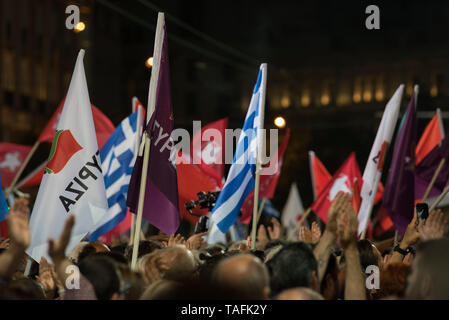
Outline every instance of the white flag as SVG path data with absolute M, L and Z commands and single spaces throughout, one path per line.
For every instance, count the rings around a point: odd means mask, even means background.
M 283 209 L 281 218 L 283 227 L 287 229 L 287 235 L 290 237 L 291 234 L 295 229 L 298 223 L 298 218 L 303 214 L 304 210 L 303 206 L 298 189 L 296 183 L 292 183 L 288 197 L 285 205 Z
M 75 223 L 66 253 L 71 251 L 102 217 L 101 215 L 107 208 L 106 194 L 94 125 L 83 63 L 84 51 L 82 49 L 79 53 L 57 129 L 47 164 L 30 220 L 31 244 L 26 253 L 39 263 L 42 256 L 48 258 L 48 238 L 59 239 L 69 213 L 75 215 Z M 97 208 L 103 210 L 91 210 Z
M 360 196 L 362 200 L 358 216 L 359 225 L 358 226 L 358 233 L 359 235 L 366 229 L 372 209 L 376 195 L 378 186 L 382 173 L 386 152 L 388 147 L 391 142 L 398 117 L 404 88 L 404 84 L 401 84 L 387 104 L 372 147 L 363 175 L 363 183 Z

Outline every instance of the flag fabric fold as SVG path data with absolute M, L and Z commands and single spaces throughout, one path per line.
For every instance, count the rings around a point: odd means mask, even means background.
M 292 237 L 292 234 L 296 228 L 299 220 L 303 213 L 304 213 L 304 209 L 298 188 L 295 182 L 292 183 L 286 203 L 283 209 L 281 218 L 282 226 L 286 229 L 288 238 Z
M 9 143 L 0 143 L 0 172 L 2 176 L 2 182 L 1 187 L 6 188 L 11 184 L 16 174 L 17 174 L 26 158 L 33 147 L 21 145 Z
M 322 222 L 327 223 L 327 217 L 329 208 L 332 202 L 338 193 L 342 192 L 354 195 L 354 185 L 358 183 L 358 189 L 361 189 L 362 182 L 360 170 L 354 153 L 353 151 L 343 164 L 334 175 L 331 180 L 318 197 L 318 199 L 313 203 L 311 207 L 315 214 L 319 216 L 324 221 Z
M 405 231 L 413 216 L 414 208 L 415 153 L 416 135 L 416 116 L 415 95 L 412 95 L 409 105 L 407 109 L 405 119 L 400 128 L 395 143 L 393 151 L 393 156 L 387 179 L 383 200 L 383 206 L 387 211 L 395 226 L 399 234 L 404 235 Z
M 360 196 L 361 196 L 361 200 L 360 209 L 358 215 L 359 226 L 358 227 L 358 234 L 361 234 L 367 227 L 375 200 L 382 173 L 386 154 L 389 145 L 390 145 L 397 121 L 404 89 L 404 85 L 401 84 L 387 104 L 381 121 L 363 173 L 363 183 Z
M 93 230 L 89 236 L 89 241 L 93 242 L 101 236 L 105 234 L 125 219 L 127 213 L 126 198 L 130 180 L 135 161 L 138 151 L 138 138 L 140 135 L 138 131 L 138 122 L 142 120 L 141 108 L 130 116 L 123 120 L 109 139 L 100 151 L 101 164 L 104 178 L 108 205 L 108 213 L 104 217 L 104 221 L 99 222 L 100 226 Z
M 55 137 L 50 155 L 32 212 L 30 221 L 31 243 L 26 253 L 39 263 L 42 256 L 51 259 L 48 255 L 48 238 L 58 239 L 62 231 L 69 213 L 76 216 L 75 223 L 66 253 L 71 251 L 102 217 L 97 213 L 107 209 L 106 195 L 98 146 L 96 138 L 91 106 L 83 64 L 84 50 L 81 50 L 78 56 L 61 115 L 56 128 L 58 133 Z M 95 208 L 102 209 L 99 211 L 93 209 Z
M 142 217 L 160 230 L 168 235 L 174 234 L 178 228 L 180 221 L 176 159 L 176 153 L 171 135 L 174 126 L 169 74 L 168 45 L 164 15 L 160 13 L 158 19 L 158 24 L 156 34 L 154 61 L 151 75 L 147 116 L 148 121 L 143 135 L 147 134 L 150 139 L 150 147 L 147 177 L 142 177 L 143 161 L 143 153 L 139 153 L 132 174 L 127 199 L 127 203 L 132 213 L 137 213 L 141 178 L 146 179 L 146 184 Z
M 242 205 L 249 193 L 255 188 L 256 166 L 256 159 L 260 156 L 261 148 L 261 135 L 259 130 L 263 128 L 263 116 L 265 99 L 266 81 L 266 64 L 262 64 L 259 72 L 245 120 L 237 145 L 232 164 L 225 184 L 219 195 L 212 212 L 212 220 L 223 233 L 227 231 L 234 223 L 238 217 Z
M 259 199 L 273 199 L 279 177 L 280 176 L 283 163 L 283 159 L 290 137 L 290 129 L 288 128 L 285 136 L 281 145 L 278 149 L 276 154 L 271 156 L 273 157 L 264 169 L 263 167 L 260 177 L 259 195 Z M 242 206 L 241 211 L 242 215 L 240 221 L 245 224 L 249 224 L 251 220 L 253 212 L 254 200 L 254 190 L 250 192 Z M 276 171 L 272 174 L 268 174 L 268 168 L 273 165 L 276 165 Z M 277 160 L 276 164 L 272 163 Z M 264 174 L 264 170 L 266 174 Z
M 418 143 L 415 151 L 416 161 L 416 166 L 437 146 L 438 146 L 444 137 L 444 130 L 439 108 L 436 112 L 432 120 L 428 124 L 425 129 Z
M 328 171 L 320 160 L 316 155 L 314 151 L 309 151 L 309 161 L 310 171 L 312 183 L 312 188 L 314 196 L 315 201 L 317 197 L 323 190 L 332 178 L 331 174 Z

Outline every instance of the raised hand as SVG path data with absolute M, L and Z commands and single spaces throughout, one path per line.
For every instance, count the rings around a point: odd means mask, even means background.
M 281 226 L 279 222 L 276 218 L 272 218 L 271 221 L 272 221 L 273 227 L 268 226 L 267 229 L 269 235 L 271 240 L 278 239 L 281 237 Z
M 255 247 L 257 249 L 263 249 L 265 246 L 269 241 L 268 235 L 265 226 L 261 224 L 258 229 Z
M 434 210 L 430 213 L 428 218 L 424 221 L 420 221 L 417 228 L 421 240 L 424 241 L 443 238 L 444 235 L 447 230 L 449 224 L 448 220 L 444 218 L 443 212 L 439 208 L 438 210 Z
M 203 238 L 207 233 L 208 232 L 205 232 L 201 233 L 195 234 L 188 238 L 185 244 L 187 248 L 191 250 L 195 249 L 199 249 L 203 247 L 206 243 L 206 242 Z
M 419 223 L 417 216 L 417 213 L 415 208 L 414 213 L 414 215 L 412 220 L 407 227 L 403 238 L 400 245 L 401 248 L 405 249 L 409 246 L 413 245 L 419 240 L 420 236 L 418 229 Z
M 178 234 L 175 236 L 174 234 L 169 236 L 168 242 L 163 243 L 168 247 L 180 244 L 184 244 L 184 246 L 186 241 L 185 241 L 184 237 L 183 237 L 179 234 Z
M 337 232 L 340 239 L 340 243 L 343 249 L 345 249 L 352 244 L 356 244 L 357 240 L 357 235 L 358 221 L 354 210 L 351 203 L 347 197 L 345 197 L 346 201 L 344 201 L 340 209 L 340 213 L 337 224 Z
M 314 244 L 318 243 L 321 237 L 321 230 L 316 222 L 314 221 L 312 224 L 311 235 L 312 239 L 312 243 Z
M 28 205 L 28 200 L 25 198 L 18 198 L 14 203 L 14 204 L 7 219 L 8 223 L 8 228 L 11 245 L 22 250 L 24 250 L 29 246 L 31 239 L 29 227 L 29 215 L 30 211 Z
M 304 226 L 301 226 L 299 232 L 298 237 L 298 241 L 302 241 L 308 243 L 312 243 L 312 234 L 311 230 Z
M 39 266 L 39 274 L 36 278 L 42 285 L 44 289 L 46 296 L 50 299 L 54 298 L 54 296 L 56 288 L 56 281 L 54 277 L 55 276 L 54 267 L 43 257 L 42 256 Z
M 67 219 L 62 233 L 59 240 L 55 241 L 53 238 L 49 239 L 49 252 L 48 250 L 49 255 L 52 259 L 55 264 L 65 259 L 65 251 L 70 240 L 71 232 L 75 222 L 75 215 L 70 215 Z
M 338 234 L 337 233 L 337 220 L 340 212 L 343 208 L 345 206 L 350 202 L 351 196 L 340 191 L 334 199 L 328 211 L 328 215 L 327 219 L 326 230 L 330 232 L 334 235 Z

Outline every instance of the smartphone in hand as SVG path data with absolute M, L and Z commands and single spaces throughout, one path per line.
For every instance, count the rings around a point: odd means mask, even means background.
M 429 214 L 429 209 L 427 204 L 425 203 L 418 203 L 417 205 L 416 203 L 416 207 L 417 215 L 419 220 L 425 220 L 428 218 Z

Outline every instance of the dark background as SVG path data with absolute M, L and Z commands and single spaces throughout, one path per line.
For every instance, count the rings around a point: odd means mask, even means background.
M 449 1 L 330 1 L 314 0 L 304 1 L 120 0 L 84 0 L 74 1 L 52 0 L 0 0 L 0 141 L 32 145 L 66 93 L 76 57 L 80 48 L 86 49 L 85 65 L 91 101 L 117 125 L 131 110 L 131 98 L 136 95 L 146 106 L 150 72 L 145 66 L 146 59 L 152 55 L 158 7 L 165 12 L 168 31 L 172 92 L 176 127 L 192 130 L 192 120 L 200 120 L 205 124 L 223 117 L 229 117 L 229 128 L 238 128 L 242 126 L 260 63 L 268 62 L 268 74 L 265 127 L 273 128 L 274 117 L 283 115 L 292 132 L 274 202 L 278 209 L 282 209 L 292 182 L 296 181 L 305 207 L 313 202 L 307 151 L 313 149 L 332 175 L 351 152 L 355 150 L 362 173 L 386 103 L 401 82 L 406 86 L 401 111 L 401 116 L 409 101 L 414 84 L 420 84 L 418 104 L 418 137 L 436 109 L 441 108 L 446 118 L 449 105 Z M 77 34 L 65 28 L 65 7 L 70 4 L 79 5 L 86 30 Z M 365 26 L 365 9 L 370 3 L 380 7 L 380 30 L 367 30 Z M 28 172 L 47 158 L 49 146 L 41 146 L 33 159 Z M 280 142 L 286 131 L 281 129 Z

